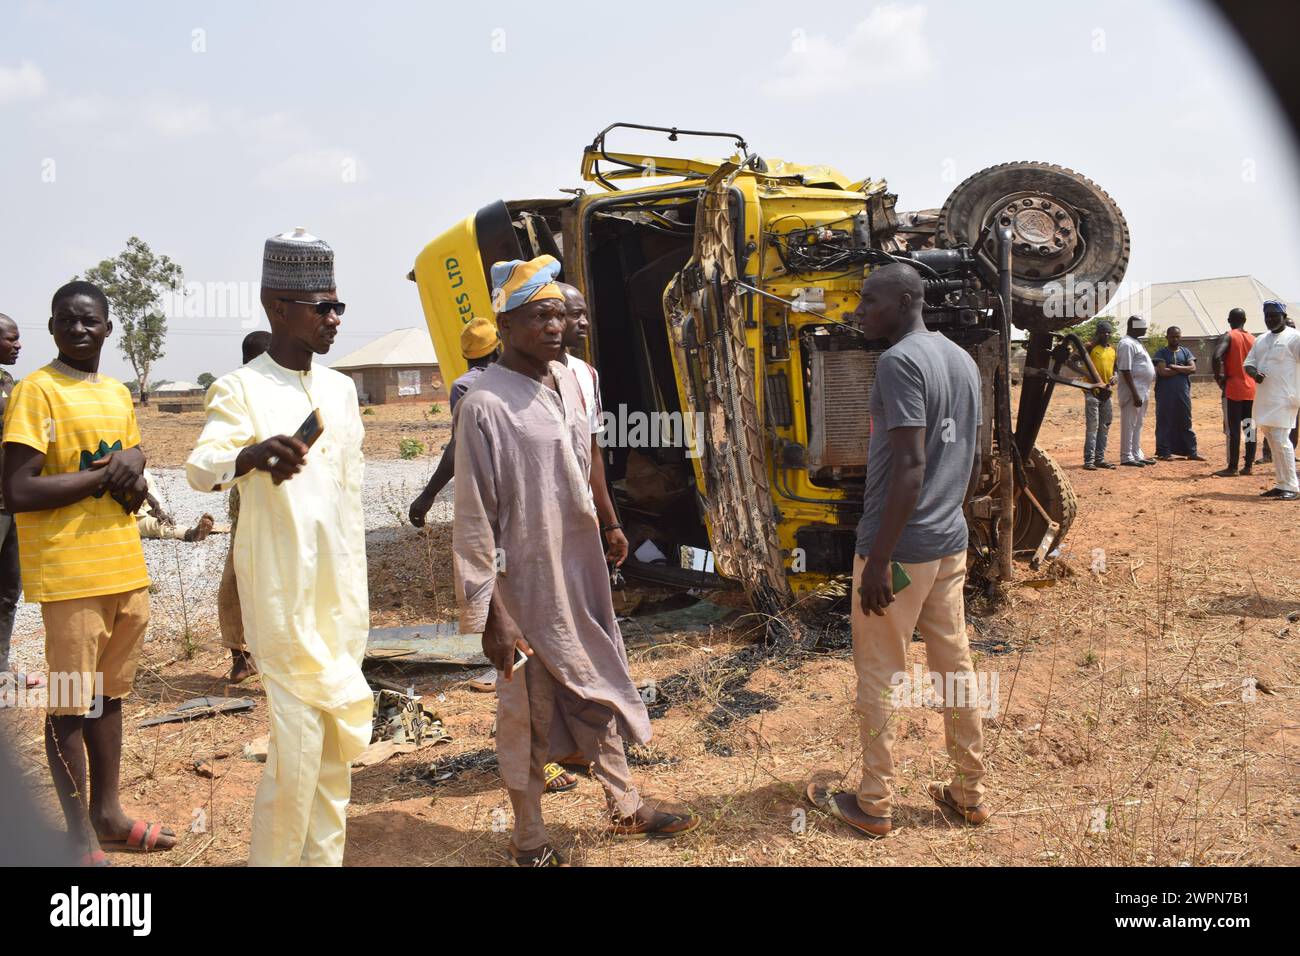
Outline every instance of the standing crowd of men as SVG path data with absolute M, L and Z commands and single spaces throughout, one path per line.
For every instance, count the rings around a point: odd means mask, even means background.
M 1152 355 L 1142 343 L 1148 332 L 1147 320 L 1135 315 L 1128 319 L 1125 336 L 1115 345 L 1111 341 L 1114 330 L 1109 320 L 1099 320 L 1086 347 L 1095 377 L 1078 361 L 1070 365 L 1099 385 L 1085 389 L 1084 470 L 1112 469 L 1117 466 L 1105 458 L 1112 420 L 1112 400 L 1117 389 L 1121 414 L 1119 466 L 1146 467 L 1177 458 L 1203 463 L 1192 424 L 1191 377 L 1198 371 L 1194 353 L 1182 343 L 1182 330 L 1172 325 L 1166 332 L 1167 343 Z M 1229 331 L 1216 342 L 1212 357 L 1213 376 L 1220 387 L 1227 447 L 1227 466 L 1211 475 L 1221 478 L 1252 475 L 1254 464 L 1272 463 L 1275 474 L 1275 486 L 1260 493 L 1261 498 L 1292 501 L 1300 498 L 1295 453 L 1300 415 L 1300 337 L 1282 302 L 1269 300 L 1261 306 L 1267 331 L 1257 338 L 1245 330 L 1247 314 L 1237 307 L 1228 314 Z M 1153 385 L 1156 410 L 1156 458 L 1147 457 L 1141 449 L 1142 430 Z M 1262 457 L 1255 458 L 1262 431 Z
M 520 866 L 567 866 L 542 821 L 542 794 L 577 785 L 560 764 L 585 769 L 605 790 L 609 837 L 672 838 L 695 829 L 700 818 L 646 802 L 632 779 L 625 746 L 651 740 L 650 718 L 630 674 L 612 600 L 610 573 L 629 553 L 599 455 L 600 393 L 597 371 L 580 357 L 588 330 L 587 304 L 578 290 L 557 281 L 561 264 L 544 256 L 492 265 L 495 321 L 476 317 L 461 336 L 470 371 L 452 386 L 453 435 L 428 486 L 410 507 L 411 524 L 422 525 L 438 493 L 454 475 L 453 565 L 461 631 L 479 634 L 496 674 L 498 765 L 515 814 L 510 856 Z M 249 860 L 252 865 L 340 865 L 344 853 L 351 762 L 371 740 L 373 696 L 361 669 L 369 622 L 362 488 L 363 426 L 353 380 L 313 360 L 332 348 L 342 317 L 330 245 L 298 228 L 265 241 L 260 299 L 272 330 L 245 339 L 244 364 L 215 381 L 206 394 L 206 422 L 185 467 L 193 489 L 231 494 L 232 542 L 218 600 L 222 640 L 232 653 L 232 681 L 259 672 L 271 718 L 269 751 L 255 799 Z M 113 328 L 104 291 L 87 282 L 71 282 L 54 293 L 49 326 L 58 358 L 3 392 L 0 654 L 6 653 L 18 589 L 41 607 L 49 674 L 94 675 L 93 687 L 50 703 L 45 725 L 46 755 L 70 836 L 84 865 L 107 866 L 106 846 L 159 851 L 177 844 L 173 829 L 126 813 L 119 794 L 123 699 L 130 694 L 149 617 L 149 581 L 135 515 L 149 496 L 143 447 L 129 391 L 99 371 L 102 349 Z M 971 357 L 922 321 L 923 285 L 915 269 L 899 264 L 874 269 L 864 283 L 857 318 L 870 338 L 888 339 L 871 396 L 870 462 L 858 539 L 852 625 L 864 772 L 856 792 L 843 794 L 815 781 L 805 791 L 811 803 L 868 838 L 889 834 L 896 800 L 892 754 L 897 683 L 914 629 L 923 637 L 931 669 L 941 674 L 946 745 L 955 773 L 927 788 L 930 798 L 972 826 L 986 821 L 981 713 L 964 621 L 967 527 L 962 508 L 980 475 L 981 378 Z M 11 364 L 19 348 L 16 325 L 0 316 L 0 362 Z M 1283 374 L 1269 363 L 1264 380 Z

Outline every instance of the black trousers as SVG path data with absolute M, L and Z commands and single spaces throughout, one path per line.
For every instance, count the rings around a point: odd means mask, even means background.
M 1252 418 L 1253 400 L 1234 400 L 1224 398 L 1225 407 L 1227 438 L 1227 466 L 1230 471 L 1238 468 L 1243 422 Z M 1250 468 L 1255 461 L 1256 441 L 1250 439 L 1245 446 L 1245 467 Z M 1252 423 L 1250 437 L 1254 437 L 1255 431 Z
M 7 671 L 9 667 L 10 644 L 17 606 L 21 592 L 21 577 L 20 572 L 17 529 L 11 514 L 0 511 L 0 671 Z

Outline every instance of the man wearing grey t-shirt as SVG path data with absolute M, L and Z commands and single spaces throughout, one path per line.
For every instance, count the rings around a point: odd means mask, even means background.
M 886 339 L 891 345 L 880 357 L 870 398 L 871 426 L 863 515 L 859 524 L 854 571 L 857 599 L 852 602 L 851 617 L 864 772 L 856 794 L 835 792 L 814 782 L 806 794 L 815 805 L 869 837 L 882 838 L 892 830 L 893 780 L 892 742 L 900 708 L 914 703 L 924 689 L 912 686 L 908 674 L 908 646 L 915 629 L 925 641 L 928 666 L 943 704 L 946 745 L 957 770 L 949 783 L 929 783 L 930 797 L 974 826 L 985 822 L 980 704 L 965 628 L 963 596 L 968 532 L 963 507 L 979 476 L 980 376 L 972 357 L 943 335 L 927 331 L 922 316 L 924 286 L 915 268 L 898 262 L 875 269 L 864 282 L 856 315 L 868 340 Z M 911 580 L 895 591 L 894 562 Z

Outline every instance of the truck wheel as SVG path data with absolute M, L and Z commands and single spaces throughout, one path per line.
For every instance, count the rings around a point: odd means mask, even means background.
M 1048 550 L 1052 550 L 1061 543 L 1075 518 L 1077 510 L 1077 500 L 1069 480 L 1053 458 L 1036 445 L 1024 465 L 1028 489 L 1043 508 L 1060 527 L 1055 540 Z M 1014 552 L 1035 552 L 1048 530 L 1048 525 L 1041 514 L 1023 494 L 1018 494 L 1015 501 L 1013 547 Z
M 936 236 L 938 248 L 949 248 L 962 244 L 974 247 L 985 227 L 1011 227 L 1013 238 L 1012 320 L 1017 327 L 1032 332 L 1051 332 L 1087 321 L 1112 298 L 1125 273 L 1130 253 L 1130 238 L 1125 218 L 1114 200 L 1096 184 L 1069 169 L 1045 163 L 1017 162 L 992 166 L 969 177 L 952 192 L 939 213 Z M 996 283 L 996 253 L 992 238 L 978 253 L 987 283 Z

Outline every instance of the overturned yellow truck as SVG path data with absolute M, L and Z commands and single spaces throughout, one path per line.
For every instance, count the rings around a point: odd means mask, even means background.
M 1129 254 L 1129 233 L 1121 210 L 1101 188 L 1068 169 L 1040 163 L 1009 163 L 986 169 L 958 185 L 941 208 L 900 213 L 884 179 L 853 179 L 825 166 L 800 165 L 759 156 L 737 134 L 618 123 L 601 131 L 583 152 L 582 177 L 595 187 L 561 198 L 497 202 L 482 208 L 426 245 L 412 270 L 445 381 L 464 372 L 458 335 L 473 315 L 493 315 L 487 273 L 494 261 L 551 254 L 563 262 L 563 279 L 583 290 L 592 311 L 588 360 L 597 367 L 611 440 L 604 457 L 617 505 L 634 549 L 647 539 L 667 561 L 628 561 L 624 574 L 663 584 L 708 587 L 715 574 L 679 560 L 683 547 L 710 553 L 717 576 L 740 583 L 758 609 L 779 611 L 803 593 L 850 572 L 863 493 L 870 422 L 868 402 L 876 360 L 888 343 L 866 340 L 852 321 L 863 277 L 880 264 L 903 260 L 921 272 L 926 287 L 925 322 L 971 352 L 984 378 L 983 475 L 967 510 L 973 563 L 989 581 L 1010 577 L 1015 556 L 1038 560 L 1060 543 L 1075 516 L 1076 498 L 1063 472 L 1035 443 L 1054 386 L 1098 385 L 1060 374 L 1071 355 L 1092 369 L 1078 338 L 1062 330 L 1089 318 L 1124 275 Z M 609 138 L 627 132 L 729 142 L 729 158 L 705 160 L 614 151 Z M 1017 412 L 1013 425 L 1010 349 L 1013 325 L 1029 334 Z

